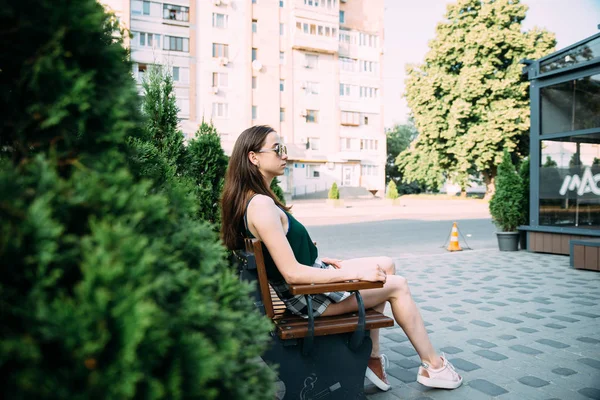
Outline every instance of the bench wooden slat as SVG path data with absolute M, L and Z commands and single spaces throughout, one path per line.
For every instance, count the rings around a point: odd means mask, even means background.
M 300 284 L 290 285 L 290 292 L 294 295 L 317 294 L 340 291 L 348 291 L 370 289 L 383 287 L 383 282 L 355 281 L 350 281 L 346 282 L 340 282 L 324 284 L 312 284 L 306 285 L 307 284 L 298 285 Z
M 315 318 L 315 336 L 321 336 L 352 332 L 356 330 L 358 319 L 358 313 L 336 316 Z M 283 340 L 290 339 L 297 339 L 306 337 L 308 333 L 308 321 L 301 317 L 289 313 L 274 319 L 278 336 Z M 376 329 L 394 326 L 394 320 L 372 309 L 366 311 L 366 330 Z

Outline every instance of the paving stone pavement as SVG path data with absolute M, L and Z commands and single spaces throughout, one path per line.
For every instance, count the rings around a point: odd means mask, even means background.
M 434 346 L 446 353 L 464 379 L 463 387 L 452 391 L 427 389 L 416 382 L 419 358 L 399 326 L 381 330 L 382 351 L 391 359 L 388 374 L 393 389 L 383 393 L 366 381 L 369 400 L 422 399 L 554 399 L 575 400 L 600 399 L 600 273 L 570 269 L 568 257 L 524 252 L 502 252 L 493 251 L 474 251 L 396 260 L 397 273 L 408 278 L 412 293 L 421 311 Z M 389 305 L 385 313 L 391 316 Z

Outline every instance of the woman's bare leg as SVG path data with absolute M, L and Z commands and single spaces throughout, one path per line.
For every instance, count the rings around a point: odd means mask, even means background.
M 428 363 L 434 368 L 441 367 L 442 361 L 435 351 L 430 341 L 419 311 L 411 295 L 406 278 L 390 274 L 383 288 L 364 290 L 360 291 L 366 308 L 378 307 L 389 301 L 391 305 L 394 318 L 404 331 L 422 360 Z M 358 307 L 355 297 L 353 296 L 339 303 L 333 303 L 328 306 L 323 316 L 337 315 L 355 311 Z M 376 258 L 368 258 L 347 260 L 342 263 L 350 266 L 356 263 L 364 265 L 368 262 L 375 262 L 383 267 L 382 263 L 391 260 L 387 257 L 378 257 Z M 376 341 L 378 346 L 379 341 L 377 336 Z

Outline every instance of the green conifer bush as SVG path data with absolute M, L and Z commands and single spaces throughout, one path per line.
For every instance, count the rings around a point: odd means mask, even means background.
M 386 194 L 386 198 L 394 200 L 398 198 L 399 196 L 396 184 L 393 180 L 390 180 L 387 187 Z
M 0 398 L 13 399 L 273 399 L 273 373 L 255 359 L 265 347 L 270 325 L 254 311 L 248 297 L 248 286 L 241 284 L 225 260 L 225 252 L 211 227 L 197 219 L 197 202 L 186 184 L 180 184 L 169 171 L 176 170 L 166 150 L 156 146 L 145 129 L 129 61 L 115 22 L 95 0 L 25 0 L 0 7 L 0 54 L 11 54 L 2 58 L 0 102 L 4 115 L 0 122 L 0 328 Z M 162 159 L 164 166 L 150 171 L 148 158 Z M 154 178 L 163 178 L 159 186 Z
M 279 200 L 283 205 L 286 205 L 284 192 L 282 188 L 279 186 L 279 182 L 278 178 L 274 178 L 271 183 L 270 187 L 273 192 Z
M 336 182 L 333 182 L 333 183 L 328 193 L 328 198 L 334 200 L 338 200 L 340 197 L 340 195 L 338 187 Z
M 186 165 L 185 175 L 194 183 L 198 204 L 198 214 L 201 219 L 208 221 L 214 224 L 220 224 L 220 208 L 219 203 L 224 183 L 224 178 L 228 163 L 228 158 L 222 149 L 220 137 L 215 127 L 210 123 L 202 121 L 193 139 L 189 141 L 186 150 Z
M 503 232 L 515 232 L 518 226 L 524 223 L 524 215 L 525 217 L 523 187 L 522 180 L 515 167 L 511 159 L 510 153 L 505 148 L 502 161 L 498 167 L 498 173 L 495 182 L 495 193 L 489 203 L 489 209 L 493 220 Z

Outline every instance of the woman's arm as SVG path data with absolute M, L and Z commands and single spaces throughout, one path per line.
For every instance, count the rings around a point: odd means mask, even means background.
M 282 226 L 278 209 L 272 199 L 267 196 L 257 195 L 250 203 L 247 212 L 249 226 L 253 226 L 258 234 L 257 238 L 263 241 L 284 279 L 290 284 L 330 283 L 351 280 L 385 281 L 385 273 L 377 268 L 368 268 L 320 269 L 298 263 L 289 244 Z

